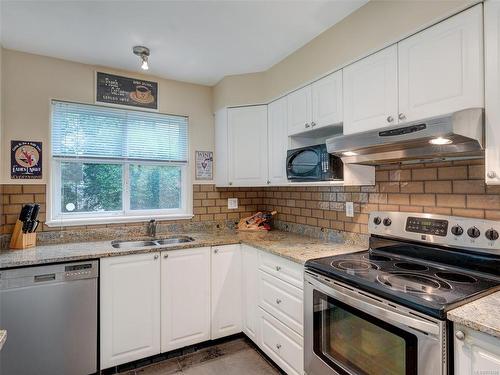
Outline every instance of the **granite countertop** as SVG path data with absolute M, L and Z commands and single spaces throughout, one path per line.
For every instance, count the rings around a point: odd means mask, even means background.
M 43 264 L 49 263 L 75 261 L 123 255 L 172 250 L 187 248 L 243 243 L 280 256 L 301 264 L 310 259 L 365 250 L 368 246 L 364 244 L 356 244 L 348 242 L 342 243 L 329 242 L 283 231 L 257 232 L 238 232 L 226 230 L 221 231 L 176 233 L 176 235 L 185 235 L 193 237 L 196 241 L 172 245 L 126 249 L 118 249 L 111 246 L 111 241 L 85 242 L 38 246 L 34 248 L 22 250 L 6 250 L 0 251 L 0 269 Z M 132 238 L 136 241 L 144 238 Z M 175 235 L 171 233 L 164 238 Z
M 6 341 L 7 337 L 7 331 L 5 330 L 1 330 L 0 328 L 0 350 L 1 350 L 3 346 Z
M 458 323 L 475 330 L 489 334 L 496 337 L 500 338 L 500 291 L 494 293 L 447 312 L 447 318 L 453 322 Z

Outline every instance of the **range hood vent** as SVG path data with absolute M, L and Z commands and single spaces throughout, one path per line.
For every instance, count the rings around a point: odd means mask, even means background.
M 439 160 L 462 159 L 480 157 L 484 155 L 484 108 L 470 108 L 442 116 L 439 116 L 395 126 L 381 128 L 374 130 L 355 134 L 338 136 L 327 139 L 326 144 L 328 152 L 341 157 L 343 162 L 349 164 L 379 165 L 388 163 Z

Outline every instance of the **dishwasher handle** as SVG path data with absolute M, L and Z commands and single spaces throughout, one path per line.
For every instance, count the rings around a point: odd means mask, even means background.
M 54 273 L 50 274 L 47 274 L 35 275 L 33 281 L 36 282 L 41 282 L 54 281 L 56 278 L 56 274 Z

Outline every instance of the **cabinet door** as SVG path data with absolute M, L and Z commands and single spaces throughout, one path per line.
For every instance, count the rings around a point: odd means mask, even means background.
M 483 42 L 482 5 L 478 5 L 402 41 L 398 44 L 399 66 L 399 117 L 401 121 L 411 121 L 448 113 L 465 108 L 484 107 Z
M 262 185 L 266 184 L 267 178 L 267 106 L 265 105 L 256 106 L 233 108 L 228 109 L 228 146 L 229 152 L 228 156 L 229 170 L 229 185 L 236 186 L 243 186 Z
M 335 124 L 339 124 L 343 121 L 342 114 L 343 110 L 342 95 L 342 71 L 337 71 L 324 78 L 317 81 L 312 84 L 312 129 Z
M 460 340 L 455 336 L 454 342 L 455 360 L 454 370 L 456 375 L 487 374 L 496 374 L 500 372 L 500 339 L 480 332 L 475 331 L 459 325 L 455 325 L 455 335 L 460 331 L 463 335 Z
M 343 69 L 344 105 L 344 117 L 343 130 L 344 134 L 352 134 L 397 124 L 398 97 L 397 68 L 397 46 L 393 45 L 348 66 Z
M 311 87 L 310 85 L 288 94 L 287 97 L 287 109 L 288 135 L 292 135 L 304 132 L 311 129 L 312 111 L 311 106 L 312 102 L 311 93 Z
M 485 113 L 486 117 L 485 136 L 486 143 L 485 158 L 486 184 L 500 184 L 500 80 L 500 2 L 494 1 L 487 1 L 484 5 L 485 39 Z
M 100 332 L 101 368 L 103 369 L 160 353 L 160 262 L 158 253 L 143 254 L 104 258 L 100 262 Z
M 270 184 L 277 184 L 287 182 L 286 167 L 286 155 L 288 147 L 287 120 L 287 98 L 285 97 L 268 104 L 268 146 L 269 174 L 268 179 Z
M 241 245 L 242 257 L 242 265 L 243 269 L 242 276 L 242 290 L 243 302 L 242 306 L 243 310 L 243 332 L 258 345 L 259 341 L 258 312 L 258 269 L 259 265 L 258 250 L 247 245 Z
M 161 351 L 164 352 L 210 340 L 210 248 L 205 246 L 200 248 L 176 250 L 162 253 L 161 270 Z
M 212 313 L 211 338 L 214 339 L 241 332 L 242 330 L 242 313 L 241 309 L 242 305 L 241 294 L 241 255 L 240 244 L 235 245 L 229 245 L 212 247 L 211 266 L 211 307 Z
M 219 109 L 215 114 L 215 182 L 216 186 L 228 186 L 228 138 L 227 115 L 227 108 Z

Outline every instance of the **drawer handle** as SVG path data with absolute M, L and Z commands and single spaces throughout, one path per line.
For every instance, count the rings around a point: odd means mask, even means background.
M 282 300 L 278 298 L 277 300 L 276 298 L 276 304 L 279 304 L 283 301 Z
M 276 344 L 276 348 L 279 350 L 282 346 L 281 344 Z
M 275 267 L 276 271 L 280 271 L 281 270 L 281 266 L 277 266 Z
M 214 249 L 214 253 L 216 254 L 220 251 L 218 249 Z
M 159 257 L 159 255 L 154 255 L 154 260 L 157 260 Z
M 34 282 L 42 282 L 53 281 L 56 279 L 56 275 L 54 274 L 44 274 L 42 275 L 38 275 L 34 276 Z
M 455 334 L 456 338 L 461 341 L 464 340 L 465 336 L 464 332 L 462 331 L 457 331 Z

